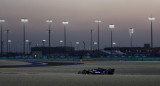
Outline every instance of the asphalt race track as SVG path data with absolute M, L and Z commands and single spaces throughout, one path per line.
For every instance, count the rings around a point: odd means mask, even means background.
M 0 65 L 0 68 L 14 68 L 27 67 L 36 67 L 49 66 L 61 66 L 72 65 L 76 65 L 83 64 L 83 63 L 69 62 L 59 62 L 55 61 L 57 62 L 53 61 L 32 61 L 28 60 L 30 61 L 26 60 L 28 61 L 24 60 L 25 61 L 21 60 L 12 60 L 13 61 L 15 61 L 20 62 L 20 61 L 28 63 L 29 64 L 19 64 L 15 65 L 9 64 L 11 65 L 8 64 L 4 65 Z M 11 59 L 10 61 L 11 62 Z
M 9 68 L 0 68 L 0 86 L 160 86 L 160 62 L 156 61 L 143 61 L 145 62 L 139 61 L 87 61 L 82 63 L 84 63 L 85 64 L 75 65 L 67 65 L 47 66 L 29 67 Z M 86 69 L 97 68 L 97 67 L 108 68 L 115 68 L 115 74 L 113 75 L 88 75 L 78 74 L 76 73 L 80 70 Z M 3 66 L 8 64 L 11 65 L 21 65 L 30 64 L 30 63 L 15 61 L 8 61 L 0 60 L 0 65 Z M 56 62 L 54 61 L 49 61 L 52 62 Z M 77 62 L 72 62 L 75 63 L 79 63 Z

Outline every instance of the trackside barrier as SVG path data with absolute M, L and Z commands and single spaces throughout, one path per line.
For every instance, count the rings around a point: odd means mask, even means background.
M 46 57 L 48 56 L 38 57 L 24 56 L 17 56 L 13 57 L 0 57 L 0 59 L 35 59 L 50 60 L 70 60 L 77 61 L 75 60 L 79 61 L 80 59 L 88 61 L 108 61 L 106 60 L 111 61 L 109 60 L 116 61 L 160 61 L 160 57 L 154 57 L 140 56 L 142 57 L 138 56 L 133 56 L 135 57 L 129 56 L 114 56 L 111 58 L 110 56 L 106 56 L 94 57 L 96 58 L 92 57 L 92 58 L 89 56 L 82 56 L 82 58 L 79 57 L 81 56 L 71 56 L 63 57 L 65 56 L 55 57 Z

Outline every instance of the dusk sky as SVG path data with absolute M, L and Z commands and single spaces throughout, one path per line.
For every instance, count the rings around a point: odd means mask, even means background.
M 101 20 L 100 27 L 100 48 L 109 47 L 110 45 L 110 32 L 108 26 L 110 24 L 115 24 L 115 30 L 113 30 L 113 41 L 117 43 L 118 45 L 123 46 L 129 46 L 129 31 L 128 29 L 132 27 L 135 28 L 135 32 L 133 36 L 133 46 L 143 46 L 144 43 L 150 43 L 150 21 L 148 21 L 148 17 L 152 15 L 157 19 L 153 22 L 154 42 L 154 47 L 160 46 L 160 18 L 160 0 L 0 0 L 0 19 L 5 19 L 6 23 L 3 24 L 4 29 L 10 29 L 11 31 L 9 35 L 13 43 L 12 45 L 18 44 L 17 46 L 22 50 L 23 38 L 23 29 L 22 24 L 20 21 L 21 18 L 26 18 L 30 21 L 26 25 L 26 39 L 31 40 L 33 47 L 38 43 L 40 46 L 42 40 L 45 39 L 48 41 L 48 34 L 47 30 L 49 25 L 45 22 L 47 18 L 48 19 L 52 19 L 53 23 L 51 24 L 52 34 L 51 38 L 52 46 L 58 46 L 60 40 L 63 40 L 63 29 L 62 20 L 69 21 L 69 24 L 66 26 L 67 30 L 67 45 L 70 45 L 70 42 L 74 42 L 79 41 L 82 47 L 82 42 L 85 41 L 87 46 L 85 47 L 90 48 L 90 29 L 94 29 L 94 41 L 97 41 L 97 23 L 93 22 L 97 19 Z M 4 42 L 6 42 L 6 33 L 3 34 Z M 48 43 L 45 44 L 48 45 Z

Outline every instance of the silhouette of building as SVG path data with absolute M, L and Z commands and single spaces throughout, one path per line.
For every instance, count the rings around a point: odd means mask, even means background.
M 40 57 L 45 56 L 49 56 L 49 54 L 52 56 L 63 56 L 64 54 L 67 55 L 71 55 L 69 54 L 75 51 L 74 47 L 70 47 L 66 46 L 68 47 L 50 47 L 50 53 L 49 51 L 49 47 L 32 47 L 31 49 L 31 53 L 33 57 Z

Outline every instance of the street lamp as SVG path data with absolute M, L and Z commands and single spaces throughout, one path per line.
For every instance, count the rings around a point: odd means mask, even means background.
M 27 40 L 25 41 L 27 44 L 27 55 L 29 51 L 29 42 L 31 41 Z
M 2 23 L 6 22 L 5 21 L 4 19 L 0 19 L 1 29 L 1 57 L 3 53 L 3 34 L 2 31 L 3 33 L 2 28 L 3 28 Z
M 93 42 L 94 46 L 94 49 L 96 49 L 97 42 Z
M 46 40 L 42 40 L 42 46 L 45 47 L 45 44 Z
M 50 19 L 47 19 L 49 20 L 45 20 L 47 21 L 45 22 L 49 24 L 49 31 L 48 29 L 49 33 L 49 57 L 50 55 L 50 46 L 51 48 L 50 39 L 51 29 L 50 28 L 50 23 L 54 22 Z
M 25 23 L 29 22 L 28 21 L 28 19 L 24 18 L 22 18 L 21 21 L 23 24 L 23 28 L 24 32 L 22 33 L 24 33 L 23 36 L 24 34 L 23 39 L 23 53 L 25 56 Z
M 116 42 L 111 43 L 114 45 L 116 45 Z
M 60 42 L 60 46 L 62 46 L 63 40 L 58 41 Z
M 115 25 L 114 24 L 110 24 L 109 27 L 111 31 L 111 59 L 112 57 L 112 42 L 113 44 L 112 37 L 112 29 L 116 28 L 115 27 Z
M 116 42 L 111 43 L 113 44 L 114 50 L 116 50 Z
M 77 47 L 77 51 L 79 48 L 79 44 L 81 43 L 77 42 L 76 43 Z
M 99 50 L 99 43 L 100 45 L 99 36 L 99 23 L 103 22 L 100 20 L 95 20 L 96 23 L 98 23 L 98 52 Z
M 9 40 L 7 42 L 9 43 L 9 47 L 8 51 L 10 52 L 10 43 L 13 41 Z
M 151 17 L 148 18 L 149 21 L 151 21 L 151 48 L 153 48 L 153 36 L 152 25 L 152 21 L 156 20 L 155 19 L 155 18 L 151 16 Z

